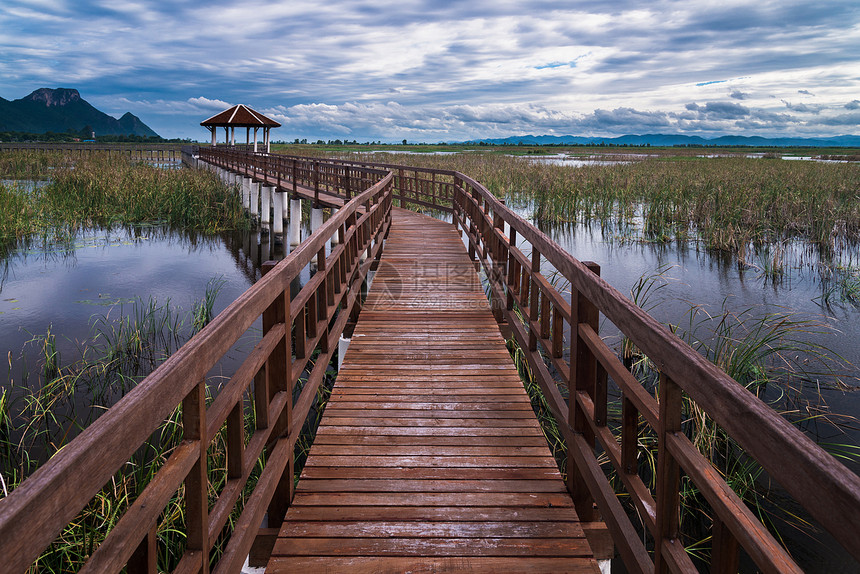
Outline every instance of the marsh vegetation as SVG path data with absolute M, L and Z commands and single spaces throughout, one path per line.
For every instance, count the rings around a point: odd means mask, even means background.
M 718 365 L 849 464 L 857 466 L 859 401 L 856 397 L 860 299 L 860 165 L 730 157 L 702 158 L 695 152 L 656 154 L 623 163 L 577 167 L 539 163 L 504 153 L 467 153 L 448 155 L 359 156 L 369 161 L 454 169 L 473 176 L 580 259 L 603 260 L 604 276 Z M 195 332 L 217 309 L 218 285 L 212 284 L 199 299 L 180 306 L 149 291 L 104 297 L 113 307 L 90 318 L 88 333 L 72 333 L 59 324 L 32 330 L 23 348 L 6 349 L 9 374 L 0 391 L 0 494 L 10 491 Z M 115 229 L 134 222 L 200 232 L 201 237 L 246 226 L 240 199 L 206 172 L 161 170 L 153 166 L 97 156 L 72 162 L 62 155 L 35 153 L 0 154 L 0 178 L 47 181 L 37 186 L 0 183 L 0 245 L 5 256 L 37 243 L 43 252 L 63 244 L 66 254 L 84 229 Z M 180 412 L 175 412 L 48 551 L 40 565 L 47 571 L 68 570 L 85 558 L 181 438 Z M 779 495 L 765 489 L 767 478 L 693 403 L 686 404 L 685 430 L 731 480 L 745 499 L 766 521 L 806 529 L 803 519 L 779 509 Z M 182 498 L 178 494 L 159 526 L 162 567 L 168 568 L 184 546 Z M 708 552 L 708 532 L 699 518 L 706 510 L 699 494 L 691 486 L 683 491 L 688 544 L 703 558 Z M 656 372 L 649 360 L 605 324 L 600 329 L 650 392 L 655 393 Z M 511 347 L 551 446 L 563 453 L 563 440 L 517 348 Z M 210 479 L 216 489 L 225 464 L 223 436 L 210 447 Z M 643 475 L 655 464 L 653 438 L 644 427 L 641 436 Z M 226 258 L 230 267 L 239 267 L 239 255 L 260 246 L 252 239 Z M 9 303 L 0 305 L 3 327 L 18 327 Z M 244 290 L 247 281 L 227 288 L 228 300 Z M 16 284 L 3 275 L 0 292 Z M 201 266 L 216 264 L 196 251 Z M 210 395 L 219 388 L 217 376 L 210 385 Z M 286 150 L 310 156 L 308 149 Z M 122 271 L 134 276 L 133 265 Z

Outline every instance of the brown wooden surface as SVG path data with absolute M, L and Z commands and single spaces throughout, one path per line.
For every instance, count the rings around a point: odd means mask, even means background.
M 397 208 L 381 261 L 293 500 L 266 572 L 304 571 L 396 572 L 491 571 L 597 572 L 596 565 L 572 504 L 490 310 L 479 279 L 453 226 Z

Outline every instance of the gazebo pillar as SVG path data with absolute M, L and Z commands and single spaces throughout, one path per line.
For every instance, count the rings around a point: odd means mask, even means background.
M 254 127 L 254 153 L 257 153 L 258 149 L 257 142 L 257 138 L 258 128 L 256 127 Z
M 212 126 L 210 129 L 211 134 L 212 138 L 212 146 L 215 147 L 217 143 L 217 127 Z
M 230 143 L 231 146 L 235 146 L 235 126 L 232 126 L 230 132 L 231 132 Z

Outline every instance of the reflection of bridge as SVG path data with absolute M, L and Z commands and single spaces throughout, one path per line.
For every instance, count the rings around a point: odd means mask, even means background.
M 155 571 L 160 514 L 181 486 L 186 512 L 187 548 L 176 571 L 207 571 L 216 541 L 223 548 L 213 571 L 237 572 L 246 556 L 267 558 L 269 570 L 346 571 L 595 571 L 594 557 L 607 557 L 615 546 L 629 571 L 687 571 L 694 568 L 679 535 L 679 489 L 694 484 L 710 510 L 713 572 L 736 572 L 741 549 L 765 572 L 799 571 L 789 555 L 687 437 L 686 396 L 707 413 L 849 552 L 860 559 L 860 479 L 600 278 L 598 266 L 577 261 L 470 178 L 457 172 L 209 150 L 201 158 L 266 182 L 281 191 L 343 207 L 279 264 L 266 266 L 264 276 L 176 354 L 0 504 L 0 553 L 11 571 L 24 571 L 180 403 L 185 438 L 90 558 L 89 571 Z M 293 482 L 293 449 L 341 335 L 348 326 L 355 331 L 298 487 Z M 532 413 L 503 337 L 513 339 L 520 362 L 537 381 L 566 445 L 567 474 L 563 482 Z M 599 319 L 611 321 L 660 369 L 659 402 L 639 383 L 598 335 Z M 205 405 L 205 374 L 261 314 L 265 335 L 211 405 Z M 216 436 L 224 438 L 228 455 L 226 469 L 208 468 L 207 449 Z M 418 205 L 454 215 L 454 226 L 401 208 Z M 288 287 L 316 255 L 318 269 L 294 296 Z M 654 473 L 641 463 L 646 442 L 658 444 Z M 610 388 L 622 394 L 620 421 L 610 421 Z M 571 283 L 571 294 L 563 293 L 547 279 L 551 268 Z M 366 274 L 378 269 L 367 299 L 360 294 Z M 597 457 L 615 470 L 611 485 Z M 251 408 L 256 416 L 253 429 L 243 423 Z M 247 481 L 263 463 L 265 467 L 253 486 Z M 255 396 L 253 408 L 242 399 L 246 390 Z M 489 299 L 476 272 L 485 272 Z M 620 490 L 630 505 L 625 509 L 615 491 Z M 236 500 L 253 487 L 238 511 Z

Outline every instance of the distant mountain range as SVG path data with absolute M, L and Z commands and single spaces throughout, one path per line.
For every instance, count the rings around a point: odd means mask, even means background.
M 39 134 L 48 132 L 63 133 L 71 131 L 80 133 L 85 138 L 92 137 L 93 131 L 97 136 L 108 135 L 132 135 L 148 137 L 159 137 L 156 133 L 137 117 L 127 111 L 119 120 L 100 111 L 84 100 L 76 89 L 59 88 L 55 89 L 41 88 L 20 99 L 10 101 L 0 97 L 0 131 L 12 131 Z
M 513 145 L 587 145 L 605 144 L 635 146 L 645 145 L 658 146 L 745 146 L 768 147 L 860 147 L 860 136 L 846 135 L 824 138 L 767 138 L 755 136 L 723 136 L 712 139 L 707 139 L 697 136 L 662 134 L 646 134 L 644 135 L 628 135 L 616 137 L 600 137 L 532 135 L 518 136 L 504 138 L 472 140 L 464 143 L 468 144 Z

